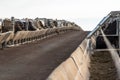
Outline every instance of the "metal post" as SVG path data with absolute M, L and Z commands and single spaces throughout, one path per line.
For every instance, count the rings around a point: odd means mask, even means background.
M 14 17 L 11 17 L 12 24 L 13 32 L 15 32 L 15 28 L 14 23 L 15 25 L 15 21 Z
M 116 25 L 116 35 L 119 36 L 119 20 L 118 18 Z
M 25 19 L 26 25 L 25 26 L 25 30 L 28 31 L 29 23 L 29 22 L 28 18 Z
M 0 19 L 0 33 L 2 33 L 2 19 Z
M 118 25 L 117 29 L 118 27 L 118 40 L 119 38 L 118 43 L 119 43 L 118 48 L 120 49 L 120 17 L 117 22 L 117 27 Z M 119 55 L 120 53 L 120 52 L 119 50 Z
M 14 36 L 15 30 L 15 18 L 13 17 L 11 17 L 12 27 L 12 31 Z M 12 38 L 12 43 L 11 41 L 12 45 L 14 45 L 14 42 Z

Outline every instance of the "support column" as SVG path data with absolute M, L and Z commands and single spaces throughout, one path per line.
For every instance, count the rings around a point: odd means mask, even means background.
M 28 18 L 25 19 L 26 25 L 25 26 L 25 30 L 28 31 L 29 23 L 29 22 Z
M 15 32 L 15 18 L 13 17 L 11 17 L 12 27 L 12 33 L 14 36 Z M 14 42 L 12 38 L 11 44 L 14 45 Z
M 117 22 L 117 26 L 118 30 L 117 29 L 118 39 L 118 47 L 120 50 L 120 17 Z M 119 50 L 119 54 L 120 56 L 120 52 Z
M 2 19 L 0 19 L 0 33 L 2 33 Z
M 11 31 L 15 32 L 15 26 L 14 23 L 15 25 L 15 21 L 14 17 L 11 17 L 12 25 L 13 30 Z

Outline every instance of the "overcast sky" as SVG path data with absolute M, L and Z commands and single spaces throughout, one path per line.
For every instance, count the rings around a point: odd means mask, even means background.
M 111 11 L 113 11 L 120 10 L 120 0 L 0 0 L 0 18 L 10 18 L 12 16 L 19 18 L 23 18 L 27 17 L 30 18 L 34 18 L 38 17 L 43 18 L 63 19 L 71 21 L 73 21 L 83 28 L 85 30 L 91 30 L 95 28 L 99 21 Z

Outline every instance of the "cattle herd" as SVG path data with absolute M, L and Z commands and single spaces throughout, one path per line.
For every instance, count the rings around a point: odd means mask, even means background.
M 8 45 L 12 45 L 19 44 L 35 40 L 41 39 L 42 37 L 46 37 L 46 36 L 54 34 L 55 36 L 55 34 L 59 34 L 60 32 L 64 32 L 70 30 L 81 30 L 81 28 L 77 25 L 75 23 L 64 20 L 57 20 L 56 18 L 56 20 L 44 18 L 40 18 L 30 19 L 26 18 L 22 19 L 17 19 L 13 17 L 11 17 L 11 19 L 6 18 L 4 19 L 0 19 L 0 44 L 2 49 Z
M 2 20 L 1 18 L 0 23 L 0 32 L 5 33 L 3 32 L 14 31 L 15 34 L 17 31 L 32 31 L 44 29 L 49 28 L 61 27 L 66 26 L 74 26 L 72 25 L 77 26 L 77 25 L 72 22 L 67 21 L 63 20 L 59 20 L 55 19 L 57 20 L 43 18 L 29 19 L 28 18 L 22 19 L 14 19 L 14 17 L 11 17 L 11 19 L 7 19 L 7 18 Z

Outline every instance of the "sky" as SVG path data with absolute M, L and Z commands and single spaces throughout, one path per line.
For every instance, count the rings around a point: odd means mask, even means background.
M 13 16 L 17 18 L 37 18 L 35 17 L 45 18 L 60 19 L 64 19 L 69 21 L 74 22 L 79 25 L 79 26 L 85 30 L 93 30 L 103 17 L 104 17 L 112 11 L 116 11 L 120 10 L 120 0 L 0 0 L 0 18 L 11 18 L 9 17 Z

